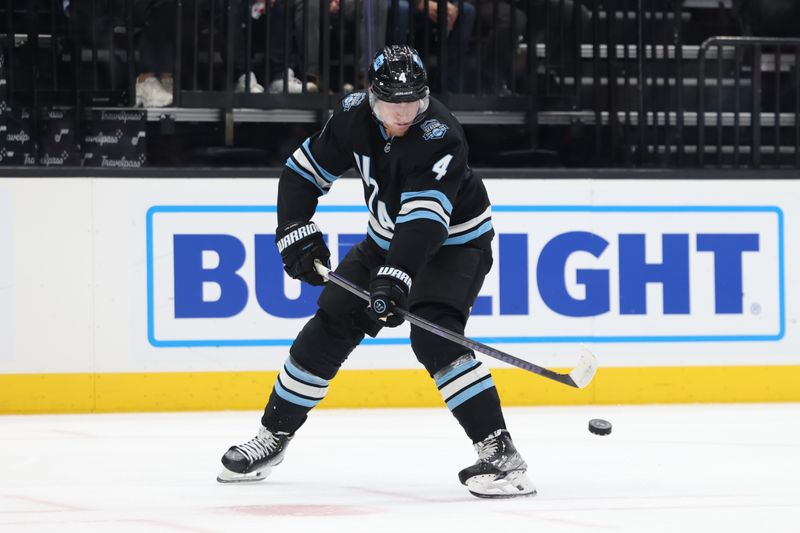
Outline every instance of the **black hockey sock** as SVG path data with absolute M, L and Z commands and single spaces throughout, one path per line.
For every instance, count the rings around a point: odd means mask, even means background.
M 273 389 L 261 420 L 262 425 L 273 432 L 283 432 L 294 434 L 300 426 L 304 423 L 311 408 L 303 407 L 284 400 L 277 395 Z
M 280 431 L 292 434 L 300 427 L 305 420 L 309 411 L 321 401 L 327 393 L 329 381 L 314 375 L 299 366 L 291 356 L 286 360 L 283 368 L 279 374 L 262 417 L 262 425 L 271 431 Z
M 473 443 L 479 442 L 495 431 L 501 429 L 507 429 L 501 407 L 498 393 L 495 387 L 491 388 L 483 391 L 460 405 L 451 411 Z

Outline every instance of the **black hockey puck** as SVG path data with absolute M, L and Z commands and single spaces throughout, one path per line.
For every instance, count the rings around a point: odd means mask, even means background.
M 612 432 L 612 427 L 611 423 L 605 420 L 601 419 L 591 419 L 588 426 L 590 432 L 597 435 L 608 435 Z

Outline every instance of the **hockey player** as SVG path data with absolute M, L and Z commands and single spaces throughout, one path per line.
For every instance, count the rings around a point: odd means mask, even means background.
M 490 203 L 483 183 L 467 164 L 468 149 L 461 126 L 444 106 L 429 94 L 426 71 L 418 53 L 410 46 L 390 46 L 378 52 L 370 68 L 370 89 L 345 96 L 323 129 L 306 140 L 288 160 L 279 182 L 276 242 L 288 275 L 317 286 L 326 282 L 314 268 L 315 260 L 329 266 L 330 253 L 320 230 L 312 220 L 320 196 L 326 194 L 336 179 L 355 164 L 362 177 L 369 218 L 366 238 L 349 251 L 336 270 L 339 275 L 370 289 L 371 305 L 335 285 L 326 285 L 318 301 L 319 309 L 297 336 L 267 402 L 258 434 L 248 442 L 231 447 L 223 456 L 219 482 L 259 481 L 283 460 L 287 447 L 311 409 L 322 400 L 342 363 L 367 334 L 374 337 L 382 327 L 397 327 L 404 320 L 392 310 L 398 306 L 456 332 L 463 333 L 470 309 L 492 264 L 491 242 L 493 235 Z M 527 465 L 515 448 L 505 424 L 499 397 L 488 369 L 466 349 L 412 325 L 410 337 L 412 349 L 438 387 L 447 406 L 473 442 L 479 459 L 459 473 L 459 480 L 478 497 L 507 497 L 535 495 L 536 491 L 526 473 Z

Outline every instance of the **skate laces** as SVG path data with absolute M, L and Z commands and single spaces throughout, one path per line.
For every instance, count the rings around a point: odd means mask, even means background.
M 483 440 L 475 445 L 479 461 L 492 462 L 500 446 L 500 439 L 501 431 L 496 431 Z
M 277 448 L 280 443 L 280 439 L 267 429 L 262 427 L 257 435 L 252 439 L 246 443 L 237 446 L 238 450 L 247 457 L 250 462 L 255 462 L 265 457 Z
M 494 467 L 506 472 L 513 470 L 519 470 L 526 471 L 527 465 L 515 448 L 507 432 L 503 430 L 498 430 L 490 435 L 481 442 L 475 444 L 476 451 L 478 452 L 478 463 L 488 463 Z

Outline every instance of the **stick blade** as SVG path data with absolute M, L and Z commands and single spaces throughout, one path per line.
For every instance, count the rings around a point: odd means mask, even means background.
M 584 346 L 582 346 L 580 358 L 578 364 L 569 374 L 570 377 L 577 388 L 584 388 L 592 381 L 596 373 L 598 364 L 596 356 Z

